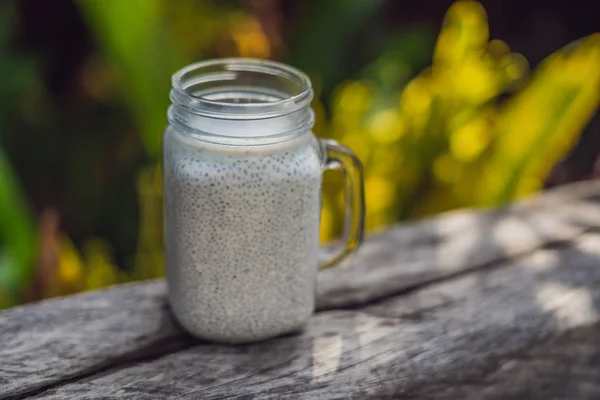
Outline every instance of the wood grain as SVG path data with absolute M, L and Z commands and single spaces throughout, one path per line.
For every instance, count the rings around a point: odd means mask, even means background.
M 235 347 L 199 345 L 151 361 L 109 371 L 105 374 L 74 382 L 46 391 L 37 398 L 45 399 L 100 398 L 106 399 L 173 398 L 192 399 L 255 398 L 266 399 L 305 398 L 326 399 L 401 398 L 422 397 L 432 386 L 457 387 L 480 379 L 483 387 L 482 376 L 493 376 L 524 351 L 542 341 L 597 325 L 600 319 L 600 239 L 598 233 L 583 236 L 572 245 L 538 251 L 514 261 L 430 285 L 420 291 L 384 301 L 361 310 L 332 310 L 319 313 L 302 334 L 250 345 Z M 508 378 L 504 386 L 496 388 L 497 392 L 513 389 Z M 423 304 L 417 300 L 422 296 L 438 300 Z M 593 368 L 599 367 L 597 359 Z
M 164 301 L 165 285 L 161 282 L 125 285 L 118 288 L 47 301 L 8 310 L 0 314 L 0 398 L 26 393 L 49 385 L 93 372 L 112 364 L 169 352 L 185 347 L 189 342 L 184 334 L 176 327 Z
M 522 255 L 557 242 L 568 242 L 588 230 L 600 227 L 600 182 L 587 183 L 568 186 L 504 209 L 485 212 L 462 211 L 450 213 L 434 219 L 387 231 L 370 239 L 367 244 L 345 266 L 323 271 L 319 280 L 318 308 L 323 309 L 357 307 L 437 280 L 513 257 Z
M 475 374 L 469 380 L 454 384 L 441 383 L 427 386 L 417 394 L 419 398 L 435 400 L 453 400 L 457 399 L 474 400 L 521 400 L 525 399 L 564 400 L 597 400 L 600 396 L 600 326 L 596 325 L 574 329 L 556 337 L 542 341 L 523 353 L 503 360 L 497 364 L 496 369 Z
M 450 213 L 439 218 L 396 228 L 369 239 L 355 259 L 343 267 L 326 271 L 319 275 L 318 312 L 303 334 L 241 347 L 229 347 L 201 344 L 187 337 L 173 322 L 164 299 L 165 289 L 163 282 L 135 284 L 16 308 L 0 313 L 0 398 L 39 396 L 47 398 L 107 397 L 112 398 L 168 398 L 172 395 L 206 398 L 217 396 L 251 396 L 255 392 L 275 398 L 283 394 L 333 398 L 415 392 L 433 377 L 442 377 L 466 359 L 484 360 L 489 366 L 492 358 L 484 350 L 492 345 L 502 357 L 538 339 L 569 331 L 555 320 L 554 311 L 544 309 L 537 297 L 538 285 L 550 278 L 560 288 L 573 270 L 580 281 L 567 285 L 568 293 L 582 289 L 595 301 L 595 292 L 581 282 L 596 284 L 597 271 L 588 264 L 598 262 L 597 252 L 577 250 L 588 240 L 597 241 L 593 231 L 600 227 L 600 182 L 569 186 L 502 210 Z M 461 347 L 479 340 L 484 353 L 472 353 Z M 576 306 L 583 294 L 556 307 L 561 310 Z M 575 327 L 594 323 L 596 315 L 583 318 Z M 298 392 L 291 385 L 306 386 L 306 391 Z

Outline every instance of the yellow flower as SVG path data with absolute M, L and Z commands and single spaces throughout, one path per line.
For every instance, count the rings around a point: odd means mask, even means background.
M 408 116 L 419 116 L 428 112 L 432 100 L 432 96 L 428 79 L 431 77 L 423 75 L 416 78 L 406 86 L 401 96 L 400 102 L 403 115 Z
M 268 38 L 262 29 L 260 23 L 253 18 L 245 18 L 238 24 L 231 34 L 233 40 L 237 47 L 240 56 L 245 57 L 268 58 L 271 50 Z
M 469 162 L 475 160 L 486 148 L 490 142 L 491 136 L 489 128 L 486 119 L 481 117 L 473 120 L 457 129 L 451 133 L 449 146 L 452 154 L 458 161 L 465 162 Z
M 494 39 L 489 42 L 487 52 L 492 58 L 496 60 L 500 60 L 504 57 L 510 53 L 510 49 L 508 45 L 502 40 Z
M 339 113 L 346 118 L 354 113 L 361 114 L 370 107 L 371 94 L 370 90 L 366 84 L 362 82 L 349 82 L 342 85 L 338 92 L 333 95 L 333 107 L 334 113 Z
M 375 112 L 369 119 L 367 125 L 367 129 L 373 139 L 378 142 L 384 144 L 395 142 L 404 134 L 404 125 L 398 111 L 394 109 L 386 109 Z
M 454 90 L 464 99 L 469 103 L 476 104 L 484 102 L 498 94 L 500 90 L 498 83 L 500 76 L 497 71 L 493 69 L 483 60 L 479 58 L 471 58 L 463 63 L 456 71 L 449 72 L 449 76 L 452 81 Z
M 365 190 L 367 213 L 375 213 L 389 207 L 394 203 L 395 197 L 395 187 L 391 182 L 376 176 L 374 177 L 367 177 L 365 184 Z
M 444 19 L 444 23 L 437 42 L 434 53 L 434 65 L 445 65 L 450 66 L 460 64 L 469 56 L 483 51 L 489 36 L 486 13 L 483 7 L 480 3 L 473 1 L 457 1 L 449 9 Z
M 83 274 L 83 264 L 77 251 L 71 242 L 67 237 L 62 237 L 58 263 L 58 273 L 57 273 L 61 286 L 70 286 L 79 284 Z
M 358 130 L 354 130 L 349 132 L 344 133 L 343 138 L 341 141 L 343 144 L 349 148 L 356 154 L 363 164 L 367 164 L 370 158 L 372 147 L 364 131 Z

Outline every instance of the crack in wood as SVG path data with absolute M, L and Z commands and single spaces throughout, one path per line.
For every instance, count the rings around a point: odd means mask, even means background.
M 266 399 L 301 395 L 332 398 L 412 398 L 417 391 L 446 382 L 463 382 L 463 386 L 474 385 L 467 370 L 493 367 L 498 360 L 507 359 L 540 339 L 562 334 L 596 319 L 599 309 L 563 322 L 558 319 L 577 306 L 582 293 L 589 297 L 590 307 L 600 307 L 600 294 L 593 290 L 600 285 L 600 272 L 592 266 L 600 263 L 600 206 L 596 203 L 600 189 L 598 182 L 570 186 L 500 211 L 462 212 L 392 230 L 369 240 L 358 255 L 356 263 L 337 270 L 326 271 L 319 276 L 319 311 L 302 334 L 234 348 L 196 342 L 184 335 L 171 318 L 165 303 L 165 288 L 162 282 L 129 285 L 103 292 L 85 294 L 22 307 L 0 313 L 0 398 L 72 399 L 83 395 L 109 399 L 166 398 L 172 397 L 237 398 L 259 394 Z M 548 307 L 537 297 L 541 284 L 567 288 L 578 296 L 565 297 Z M 335 369 L 316 380 L 313 374 L 316 351 L 324 352 L 318 358 Z M 315 343 L 326 344 L 339 336 L 340 354 L 329 348 L 315 349 Z
M 121 357 L 109 361 L 104 365 L 100 365 L 70 377 L 66 377 L 53 383 L 26 391 L 16 395 L 4 397 L 0 394 L 0 399 L 15 400 L 21 400 L 37 396 L 70 383 L 82 381 L 92 378 L 98 378 L 104 375 L 110 374 L 138 363 L 144 363 L 156 360 L 166 355 L 185 350 L 197 345 L 198 344 L 191 341 L 185 345 L 186 342 L 178 342 L 166 341 L 168 342 L 155 343 L 147 347 L 131 353 L 126 354 Z M 165 345 L 164 352 L 156 353 L 151 350 L 153 347 Z

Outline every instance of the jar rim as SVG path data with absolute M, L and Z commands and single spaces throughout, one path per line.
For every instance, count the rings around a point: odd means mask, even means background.
M 222 58 L 193 63 L 175 72 L 172 77 L 172 88 L 170 96 L 173 106 L 186 108 L 188 112 L 207 117 L 227 119 L 259 119 L 276 117 L 295 112 L 309 105 L 314 95 L 309 77 L 301 71 L 291 66 L 276 61 L 247 58 Z M 220 100 L 225 96 L 218 93 L 227 93 L 227 86 L 231 94 L 228 101 Z M 223 92 L 210 92 L 220 87 Z M 248 97 L 235 99 L 235 95 Z M 200 87 L 204 92 L 195 92 Z

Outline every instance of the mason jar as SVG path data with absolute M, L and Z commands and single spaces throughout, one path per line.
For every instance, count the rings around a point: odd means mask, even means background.
M 168 112 L 169 125 L 164 134 L 163 147 L 167 276 L 169 299 L 172 310 L 180 324 L 194 336 L 214 341 L 237 343 L 260 340 L 300 329 L 314 312 L 318 269 L 333 266 L 358 247 L 363 237 L 364 202 L 362 170 L 359 160 L 350 150 L 331 140 L 319 140 L 312 133 L 314 114 L 310 106 L 313 93 L 309 78 L 299 70 L 277 62 L 247 59 L 220 59 L 193 64 L 175 73 L 172 80 L 171 103 Z M 328 168 L 340 169 L 345 175 L 346 216 L 345 243 L 331 259 L 319 266 L 319 244 L 322 174 Z

